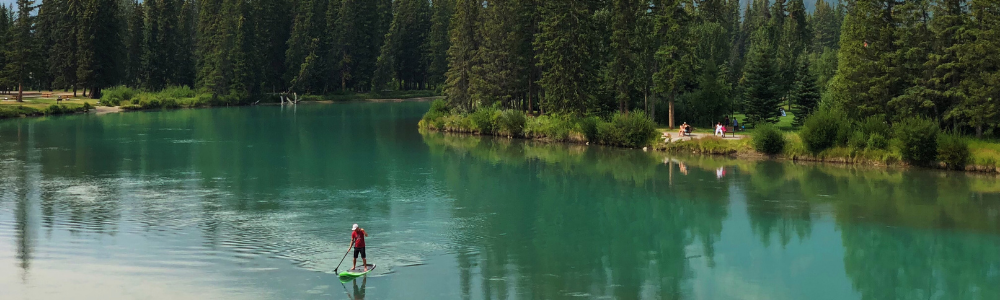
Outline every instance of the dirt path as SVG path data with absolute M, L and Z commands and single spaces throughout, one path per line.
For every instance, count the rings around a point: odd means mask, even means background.
M 122 109 L 118 106 L 111 107 L 103 106 L 98 106 L 94 108 L 94 110 L 97 115 L 101 115 L 109 113 L 117 113 L 122 111 Z

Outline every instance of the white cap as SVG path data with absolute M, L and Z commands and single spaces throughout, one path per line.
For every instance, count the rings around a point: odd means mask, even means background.
M 352 231 L 355 230 L 357 230 L 359 226 L 357 225 L 359 224 L 353 224 Z

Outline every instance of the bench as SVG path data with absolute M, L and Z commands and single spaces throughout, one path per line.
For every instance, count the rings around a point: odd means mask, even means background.
M 728 133 L 732 135 L 732 137 L 736 137 L 735 134 L 736 130 L 735 130 L 734 126 L 730 125 L 729 126 L 725 126 L 725 133 Z M 725 135 L 722 136 L 725 137 Z
M 51 92 L 45 92 L 41 93 L 41 95 L 43 98 L 49 98 L 53 95 L 52 94 Z

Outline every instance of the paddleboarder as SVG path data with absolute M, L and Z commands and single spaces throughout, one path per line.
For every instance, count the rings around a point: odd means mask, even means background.
M 368 265 L 366 261 L 365 244 L 365 240 L 364 240 L 367 235 L 363 228 L 360 228 L 358 224 L 353 224 L 352 233 L 352 243 L 354 246 L 354 256 L 352 270 L 356 268 L 356 261 L 359 255 L 361 256 L 363 261 L 364 271 L 367 272 L 368 270 Z

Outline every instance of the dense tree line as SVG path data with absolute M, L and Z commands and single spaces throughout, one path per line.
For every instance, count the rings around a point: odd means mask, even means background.
M 683 121 L 707 126 L 734 112 L 744 113 L 749 124 L 777 121 L 780 106 L 796 112 L 797 123 L 817 109 L 839 109 L 852 118 L 879 117 L 890 123 L 913 114 L 935 119 L 943 126 L 989 132 L 997 122 L 1000 93 L 1000 30 L 999 3 L 988 0 L 847 0 L 833 3 L 817 0 L 810 12 L 802 0 L 751 0 L 743 7 L 735 0 L 203 0 L 42 0 L 18 0 L 16 6 L 0 9 L 1 57 L 0 90 L 37 89 L 69 89 L 96 97 L 102 88 L 120 84 L 154 90 L 184 84 L 215 94 L 246 98 L 277 91 L 316 94 L 394 89 L 442 89 L 450 103 L 467 111 L 494 105 L 533 112 L 607 115 L 615 111 L 643 110 L 670 125 Z
M 38 3 L 32 0 L 19 0 L 15 7 L 0 7 L 0 71 L 0 91 L 9 92 L 21 89 L 68 90 L 87 96 L 99 97 L 102 89 L 117 85 L 156 90 L 171 86 L 191 86 L 216 95 L 243 98 L 274 92 L 289 92 L 319 94 L 339 92 L 366 92 L 374 89 L 426 89 L 442 85 L 447 67 L 446 53 L 449 47 L 447 35 L 451 14 L 450 1 L 389 0 L 45 0 Z

